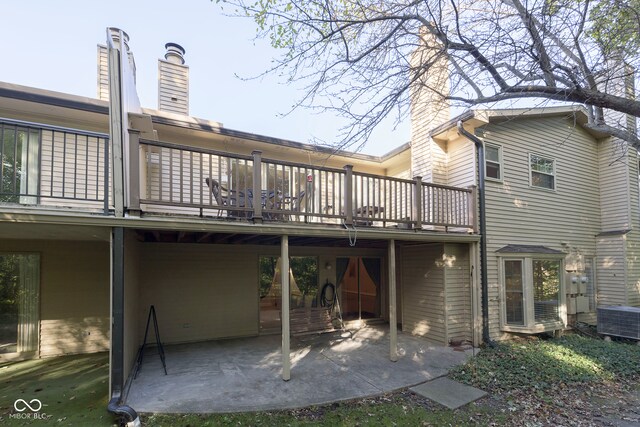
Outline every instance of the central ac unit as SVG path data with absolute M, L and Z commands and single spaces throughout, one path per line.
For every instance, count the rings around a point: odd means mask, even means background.
M 599 334 L 621 337 L 640 340 L 640 308 L 636 307 L 622 306 L 610 306 L 606 307 L 599 307 L 597 310 L 597 329 Z

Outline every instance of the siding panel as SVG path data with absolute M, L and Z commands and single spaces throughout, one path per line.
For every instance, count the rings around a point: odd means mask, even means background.
M 428 338 L 440 343 L 447 344 L 445 321 L 444 268 L 442 263 L 443 245 L 436 244 L 427 246 L 409 247 L 403 247 L 401 260 L 402 270 L 402 319 L 403 331 Z
M 469 249 L 468 245 L 456 244 L 445 244 L 445 253 L 444 257 L 445 269 L 446 309 L 448 341 L 472 340 L 472 333 L 471 326 L 472 322 L 470 270 Z
M 597 142 L 583 130 L 574 126 L 572 120 L 561 117 L 531 119 L 524 118 L 486 126 L 484 134 L 485 141 L 502 145 L 503 153 L 503 182 L 487 182 L 486 188 L 487 210 L 487 233 L 490 329 L 491 336 L 496 339 L 502 338 L 499 328 L 500 314 L 498 264 L 497 250 L 508 244 L 542 245 L 559 250 L 566 250 L 564 243 L 587 256 L 595 256 L 596 249 L 594 236 L 600 232 L 601 216 L 600 201 L 598 151 Z M 536 153 L 556 160 L 556 191 L 551 191 L 529 187 L 529 153 Z

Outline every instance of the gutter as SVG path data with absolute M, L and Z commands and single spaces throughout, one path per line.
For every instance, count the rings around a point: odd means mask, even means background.
M 480 246 L 481 282 L 482 312 L 482 337 L 484 343 L 494 347 L 495 343 L 490 337 L 489 326 L 488 291 L 487 262 L 486 231 L 486 215 L 485 192 L 485 154 L 483 142 L 477 137 L 464 129 L 462 120 L 458 120 L 457 125 L 458 133 L 471 141 L 475 144 L 477 151 L 478 177 L 479 219 Z

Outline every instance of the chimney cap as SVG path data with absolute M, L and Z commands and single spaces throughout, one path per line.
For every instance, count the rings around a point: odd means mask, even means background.
M 185 52 L 186 52 L 184 48 L 179 44 L 170 42 L 165 44 L 166 51 L 165 55 L 165 59 L 169 62 L 181 65 L 185 63 L 184 56 Z
M 126 51 L 129 51 L 129 47 L 128 43 L 130 39 L 128 34 L 126 33 L 127 32 L 116 27 L 108 27 L 108 31 L 111 38 L 114 44 L 118 47 L 120 47 L 120 34 L 122 33 L 124 45 Z

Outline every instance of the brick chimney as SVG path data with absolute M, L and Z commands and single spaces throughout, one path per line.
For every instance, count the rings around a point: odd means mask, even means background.
M 181 46 L 175 43 L 167 43 L 165 46 L 166 50 L 165 59 L 159 59 L 158 69 L 159 73 L 158 100 L 158 110 L 165 111 L 185 115 L 189 115 L 189 67 L 184 65 L 185 61 L 184 59 L 185 49 Z
M 442 147 L 429 136 L 430 131 L 450 119 L 450 103 L 442 97 L 449 95 L 450 80 L 448 67 L 450 63 L 442 50 L 440 41 L 423 26 L 419 36 L 419 43 L 411 58 L 411 67 L 412 79 L 417 73 L 420 74 L 410 90 L 411 102 L 411 114 L 412 172 L 413 176 L 422 176 L 425 182 L 446 184 L 446 147 Z

